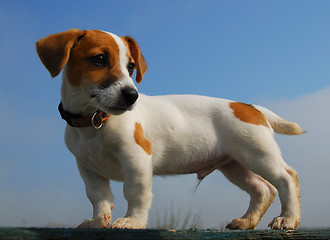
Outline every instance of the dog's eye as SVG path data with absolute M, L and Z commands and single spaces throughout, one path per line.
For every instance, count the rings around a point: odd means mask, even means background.
M 95 66 L 100 67 L 104 67 L 106 64 L 106 59 L 104 55 L 103 54 L 99 54 L 99 55 L 94 56 L 90 58 L 90 60 Z
M 132 76 L 134 70 L 136 66 L 135 63 L 131 62 L 130 62 L 127 67 L 128 71 L 130 76 Z

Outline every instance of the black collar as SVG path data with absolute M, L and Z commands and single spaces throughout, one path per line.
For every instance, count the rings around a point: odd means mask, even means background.
M 72 127 L 88 127 L 92 126 L 96 129 L 97 129 L 101 128 L 103 124 L 110 115 L 105 112 L 98 110 L 91 115 L 86 117 L 79 114 L 74 114 L 64 110 L 62 102 L 59 103 L 58 109 L 62 118 L 63 119 Z

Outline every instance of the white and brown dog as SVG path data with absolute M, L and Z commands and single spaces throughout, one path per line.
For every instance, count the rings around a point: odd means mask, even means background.
M 93 218 L 82 223 L 79 227 L 94 228 L 110 227 L 115 228 L 146 228 L 148 213 L 152 200 L 152 175 L 196 174 L 200 180 L 215 170 L 221 171 L 228 179 L 250 195 L 250 202 L 248 210 L 241 218 L 235 219 L 226 226 L 231 229 L 254 229 L 272 202 L 278 190 L 282 207 L 280 216 L 273 219 L 269 226 L 274 229 L 293 229 L 298 227 L 300 219 L 300 195 L 298 179 L 296 171 L 287 165 L 282 158 L 279 148 L 273 137 L 274 132 L 291 135 L 304 133 L 297 124 L 283 119 L 263 107 L 222 99 L 191 95 L 148 96 L 139 94 L 131 76 L 136 68 L 136 82 L 140 83 L 147 69 L 146 63 L 136 42 L 130 37 L 120 37 L 114 34 L 97 30 L 80 30 L 75 29 L 41 38 L 36 44 L 37 51 L 43 63 L 53 77 L 57 76 L 64 67 L 61 94 L 62 100 L 59 107 L 62 117 L 68 123 L 65 134 L 65 141 L 68 148 L 75 156 L 80 173 L 85 183 L 87 195 L 93 206 Z M 111 210 L 113 206 L 113 197 L 109 184 L 110 179 L 124 182 L 124 195 L 128 203 L 127 216 L 118 219 L 111 224 Z

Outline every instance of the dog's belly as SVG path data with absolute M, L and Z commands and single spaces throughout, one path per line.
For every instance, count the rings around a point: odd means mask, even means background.
M 166 161 L 166 160 L 161 164 L 154 166 L 154 175 L 168 175 L 191 174 L 197 174 L 198 179 L 202 179 L 204 178 L 215 170 L 220 168 L 232 160 L 226 155 L 224 154 L 222 155 L 216 155 L 205 158 L 187 159 L 181 158 L 177 158 L 173 161 L 174 160 Z
M 231 115 L 228 109 L 228 100 L 200 96 L 188 95 L 174 95 L 151 97 L 142 95 L 140 101 L 141 104 L 136 106 L 136 111 L 139 112 L 144 110 L 143 115 L 146 137 L 152 144 L 152 155 L 154 170 L 154 175 L 164 175 L 187 174 L 197 173 L 199 179 L 203 178 L 226 163 L 226 157 L 224 153 L 225 146 L 223 142 L 222 135 L 227 130 L 221 127 L 227 119 L 227 115 Z M 142 105 L 146 110 L 140 109 Z M 160 110 L 161 109 L 166 109 L 166 111 Z M 148 118 L 144 118 L 145 114 Z
M 205 162 L 203 161 L 199 163 L 191 165 L 192 172 L 197 174 L 198 179 L 204 179 L 204 178 L 215 170 L 220 168 L 226 164 L 231 161 L 231 159 L 225 155 L 224 155 L 219 158 L 215 158 Z

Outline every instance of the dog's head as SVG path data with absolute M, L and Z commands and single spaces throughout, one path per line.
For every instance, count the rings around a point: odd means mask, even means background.
M 36 44 L 36 49 L 41 60 L 50 73 L 52 77 L 56 77 L 64 67 L 63 79 L 70 87 L 71 93 L 63 93 L 66 94 L 71 94 L 71 97 L 80 96 L 74 101 L 84 101 L 90 105 L 112 114 L 119 114 L 132 109 L 138 97 L 138 93 L 136 88 L 132 79 L 133 71 L 136 70 L 136 82 L 140 83 L 147 69 L 145 60 L 137 44 L 133 38 L 129 37 L 120 37 L 114 34 L 97 30 L 83 30 L 73 29 L 68 31 L 48 36 L 39 40 Z

